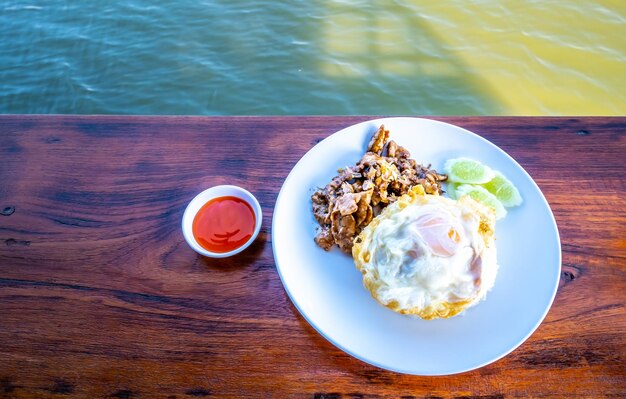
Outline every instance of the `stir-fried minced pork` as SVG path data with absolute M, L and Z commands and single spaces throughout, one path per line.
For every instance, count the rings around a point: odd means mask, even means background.
M 411 159 L 409 151 L 392 141 L 388 141 L 389 132 L 382 124 L 370 141 L 366 152 L 358 163 L 354 166 L 343 169 L 323 188 L 316 191 L 311 197 L 314 216 L 322 228 L 315 238 L 316 244 L 328 251 L 336 244 L 346 253 L 351 253 L 354 238 L 360 233 L 362 229 L 388 205 L 407 192 L 415 185 L 421 184 L 427 194 L 442 194 L 440 182 L 446 180 L 448 176 L 439 174 L 429 166 L 424 166 Z

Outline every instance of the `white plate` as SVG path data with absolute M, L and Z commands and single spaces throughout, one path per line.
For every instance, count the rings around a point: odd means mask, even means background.
M 387 118 L 357 124 L 335 133 L 312 148 L 295 166 L 285 181 L 277 199 L 273 218 L 272 239 L 275 261 L 284 286 L 294 304 L 306 320 L 323 336 L 342 350 L 370 364 L 397 372 L 420 375 L 444 375 L 468 371 L 488 364 L 508 354 L 528 338 L 546 316 L 556 293 L 560 273 L 561 257 L 560 241 L 555 221 L 547 202 L 536 184 L 517 162 L 492 143 L 466 130 L 446 123 L 416 118 Z M 352 258 L 336 249 L 326 253 L 313 242 L 317 224 L 312 214 L 310 197 L 315 188 L 325 186 L 337 172 L 337 168 L 354 165 L 361 157 L 371 136 L 382 122 L 390 131 L 390 138 L 407 148 L 419 163 L 430 164 L 440 172 L 446 159 L 463 156 L 474 158 L 504 173 L 519 189 L 524 200 L 520 207 L 510 208 L 506 217 L 497 222 L 496 239 L 500 269 L 494 287 L 485 300 L 459 316 L 448 319 L 425 321 L 415 317 L 400 315 L 378 304 L 363 286 L 361 275 L 355 267 Z

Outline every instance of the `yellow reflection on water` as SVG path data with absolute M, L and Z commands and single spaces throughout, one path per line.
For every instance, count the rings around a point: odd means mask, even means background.
M 626 109 L 626 1 L 576 2 L 527 2 L 508 0 L 497 2 L 438 2 L 413 0 L 390 2 L 380 0 L 359 3 L 330 1 L 326 4 L 328 12 L 322 27 L 322 49 L 329 56 L 321 61 L 320 68 L 327 76 L 339 79 L 383 79 L 394 76 L 400 79 L 418 79 L 424 83 L 414 86 L 415 90 L 451 90 L 450 85 L 455 85 L 466 95 L 481 103 L 480 112 L 494 114 L 527 115 L 625 115 Z

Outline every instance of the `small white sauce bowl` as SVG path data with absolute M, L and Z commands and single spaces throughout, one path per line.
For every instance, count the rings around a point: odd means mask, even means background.
M 256 238 L 260 230 L 262 222 L 262 211 L 258 200 L 249 192 L 241 187 L 230 185 L 222 185 L 212 187 L 201 192 L 188 204 L 183 215 L 182 222 L 182 229 L 185 240 L 192 249 L 198 253 L 205 256 L 215 258 L 225 258 L 239 253 L 248 247 Z M 253 233 L 249 240 L 241 246 L 229 252 L 220 253 L 209 251 L 201 246 L 194 237 L 192 227 L 194 219 L 199 210 L 209 201 L 217 197 L 231 196 L 239 198 L 245 201 L 250 205 L 254 212 L 255 218 L 255 228 Z

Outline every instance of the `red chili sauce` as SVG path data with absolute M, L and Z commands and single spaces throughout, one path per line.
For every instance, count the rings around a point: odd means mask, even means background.
M 193 235 L 198 243 L 204 248 L 209 251 L 217 253 L 224 253 L 237 249 L 246 243 L 250 238 L 254 231 L 256 223 L 254 211 L 250 205 L 245 201 L 239 198 L 231 196 L 213 198 L 200 208 L 193 221 L 192 226 Z

